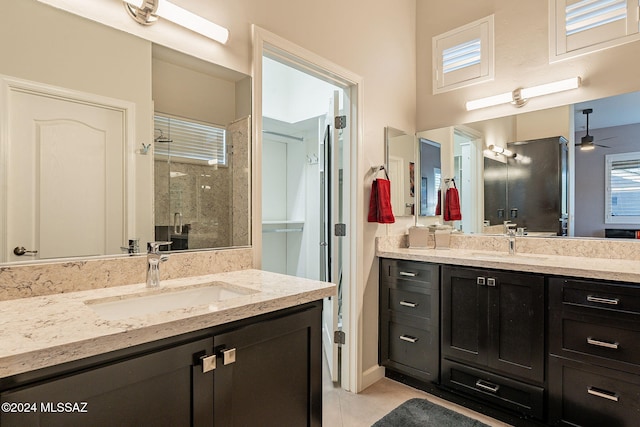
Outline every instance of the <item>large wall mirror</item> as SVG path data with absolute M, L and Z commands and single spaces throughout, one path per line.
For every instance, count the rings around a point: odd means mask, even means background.
M 34 1 L 6 3 L 0 16 L 0 27 L 6 37 L 0 37 L 0 77 L 3 108 L 0 114 L 0 189 L 0 263 L 118 255 L 128 251 L 129 240 L 138 239 L 142 252 L 147 241 L 170 240 L 174 250 L 219 248 L 250 245 L 251 77 L 171 50 L 123 32 Z
M 502 234 L 504 229 L 504 221 L 509 221 L 529 235 L 605 238 L 637 237 L 640 229 L 640 164 L 640 92 L 636 92 L 538 111 L 450 127 L 426 132 L 449 149 L 453 157 L 450 162 L 453 168 L 452 173 L 458 183 L 464 218 L 453 225 L 465 232 L 474 233 Z

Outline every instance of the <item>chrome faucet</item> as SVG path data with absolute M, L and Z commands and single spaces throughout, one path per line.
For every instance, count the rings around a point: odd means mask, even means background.
M 515 228 L 510 227 L 508 230 L 507 237 L 508 235 L 509 253 L 511 255 L 515 255 L 516 253 L 516 232 Z
M 518 224 L 513 223 L 512 224 L 510 220 L 507 220 L 503 222 L 504 230 L 504 234 L 507 235 L 508 235 L 511 229 L 515 230 L 517 225 Z
M 166 262 L 169 258 L 168 254 L 161 255 L 159 252 L 159 247 L 165 245 L 171 245 L 173 242 L 162 241 L 157 242 L 147 242 L 147 264 L 146 287 L 151 288 L 159 287 L 160 281 L 160 271 L 159 267 L 161 262 Z

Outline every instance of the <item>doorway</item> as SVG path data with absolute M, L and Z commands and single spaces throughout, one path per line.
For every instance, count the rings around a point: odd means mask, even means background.
M 255 128 L 259 176 L 254 178 L 258 193 L 262 196 L 254 238 L 260 251 L 256 263 L 265 270 L 336 283 L 338 295 L 324 300 L 323 317 L 323 348 L 328 361 L 332 379 L 347 390 L 357 389 L 357 362 L 353 349 L 358 337 L 355 326 L 348 322 L 353 311 L 350 298 L 355 286 L 356 190 L 352 187 L 355 181 L 356 149 L 358 139 L 356 106 L 359 79 L 340 78 L 342 70 L 311 53 L 257 27 L 254 55 L 256 92 L 255 108 L 258 113 Z

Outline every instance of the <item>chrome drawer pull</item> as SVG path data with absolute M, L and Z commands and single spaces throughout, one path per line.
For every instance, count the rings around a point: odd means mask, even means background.
M 400 271 L 399 274 L 400 276 L 409 277 L 416 277 L 417 275 L 417 273 L 408 272 L 402 271 Z
M 487 286 L 494 287 L 496 286 L 496 279 L 494 278 L 487 278 Z
M 480 379 L 476 381 L 475 385 L 476 387 L 489 392 L 493 393 L 497 393 L 500 387 L 499 385 L 490 383 L 487 382 Z
M 587 390 L 588 394 L 589 394 L 602 398 L 616 402 L 620 401 L 619 400 L 619 396 L 615 393 L 613 393 L 606 391 L 597 389 L 592 387 L 588 387 Z
M 477 284 L 482 286 L 486 285 L 485 277 L 477 277 L 476 282 Z
M 619 299 L 617 298 L 603 298 L 591 295 L 587 295 L 587 301 L 592 302 L 605 304 L 614 305 L 618 305 L 619 303 Z
M 416 303 L 405 301 L 400 301 L 399 305 L 412 308 L 415 308 L 419 305 Z
M 619 343 L 615 342 L 614 343 L 603 341 L 592 339 L 591 337 L 587 337 L 587 342 L 588 344 L 596 346 L 609 348 L 614 349 L 618 349 L 619 347 Z
M 401 335 L 399 338 L 404 341 L 412 343 L 414 343 L 418 341 L 418 338 L 410 336 L 405 335 Z

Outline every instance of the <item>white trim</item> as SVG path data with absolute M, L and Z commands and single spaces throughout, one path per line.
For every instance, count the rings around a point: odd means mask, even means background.
M 573 50 L 567 51 L 567 39 L 565 27 L 565 15 L 564 8 L 566 4 L 566 0 L 548 0 L 549 22 L 548 21 L 549 35 L 549 62 L 553 63 L 562 61 L 593 53 L 636 41 L 640 40 L 639 24 L 640 20 L 640 8 L 637 0 L 627 0 L 626 35 Z
M 432 94 L 444 93 L 452 90 L 494 80 L 495 73 L 495 32 L 494 15 L 490 15 L 439 35 L 432 37 Z M 468 66 L 452 72 L 459 74 L 458 79 L 454 79 L 452 83 L 445 83 L 443 67 L 443 51 L 446 49 L 438 47 L 440 43 L 446 43 L 446 39 L 460 38 L 462 36 L 466 36 L 462 43 L 479 38 L 481 46 L 480 63 L 473 66 L 478 69 L 477 75 L 472 76 L 473 72 Z M 455 42 L 451 47 L 459 44 Z
M 266 49 L 288 58 L 297 64 L 304 62 L 313 72 L 350 89 L 350 104 L 355 108 L 351 112 L 352 125 L 350 129 L 352 149 L 349 168 L 350 209 L 349 228 L 347 232 L 347 240 L 349 259 L 349 275 L 343 278 L 343 323 L 347 342 L 342 348 L 342 387 L 349 391 L 361 391 L 362 375 L 360 371 L 362 356 L 362 318 L 357 314 L 362 311 L 364 288 L 362 281 L 362 260 L 358 259 L 358 254 L 363 252 L 363 224 L 357 218 L 362 218 L 363 206 L 357 202 L 362 200 L 364 189 L 359 186 L 361 173 L 360 157 L 363 143 L 363 81 L 361 77 L 277 35 L 253 24 L 253 62 L 252 66 L 253 86 L 253 136 L 254 140 L 252 190 L 253 207 L 252 212 L 252 241 L 254 249 L 254 264 L 258 269 L 261 264 L 262 243 L 261 236 L 261 200 L 262 190 L 259 178 L 262 172 L 262 56 Z
M 135 103 L 123 100 L 22 79 L 0 74 L 0 165 L 5 165 L 8 160 L 10 100 L 10 92 L 24 92 L 87 105 L 113 110 L 121 113 L 123 117 L 124 135 L 122 159 L 124 164 L 123 189 L 124 194 L 122 219 L 124 224 L 121 244 L 125 246 L 129 236 L 136 235 L 135 149 L 136 132 L 135 127 Z M 6 217 L 8 181 L 7 168 L 3 167 L 0 173 L 0 236 L 6 236 L 8 226 Z M 0 242 L 0 260 L 6 260 L 8 249 L 7 242 Z M 47 258 L 47 262 L 54 261 Z M 104 254 L 112 256 L 116 254 Z
M 385 377 L 385 368 L 378 365 L 375 365 L 363 372 L 362 385 L 362 391 Z

